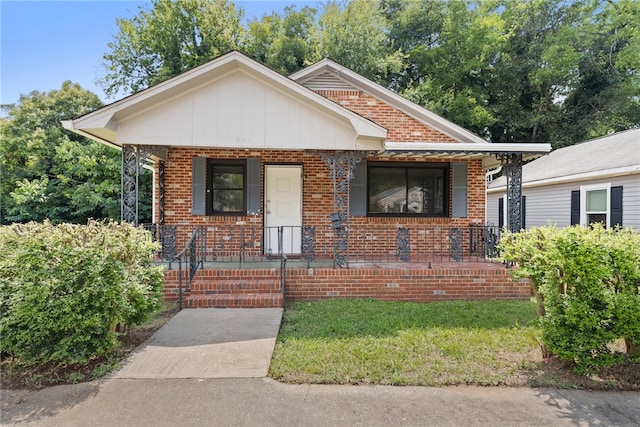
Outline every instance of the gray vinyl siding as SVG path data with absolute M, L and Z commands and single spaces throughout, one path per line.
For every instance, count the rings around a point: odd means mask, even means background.
M 640 230 L 640 174 L 616 178 L 612 183 L 612 185 L 623 185 L 623 227 L 631 227 Z
M 612 187 L 617 186 L 623 186 L 623 227 L 632 227 L 640 230 L 640 174 L 600 179 L 529 188 L 523 188 L 523 194 L 526 198 L 526 228 L 543 226 L 552 223 L 559 227 L 565 227 L 570 225 L 571 195 L 571 190 L 579 190 L 581 186 L 610 183 Z M 498 201 L 500 197 L 506 197 L 504 192 L 487 194 L 487 223 L 498 224 Z
M 504 193 L 487 193 L 486 220 L 486 224 L 491 225 L 498 226 L 498 201 L 500 197 L 504 197 Z

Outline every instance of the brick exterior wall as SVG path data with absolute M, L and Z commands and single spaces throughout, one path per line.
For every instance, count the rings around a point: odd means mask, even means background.
M 325 97 L 332 100 L 346 108 L 363 116 L 384 127 L 388 130 L 387 137 L 387 141 L 400 142 L 411 142 L 416 141 L 427 142 L 456 142 L 452 138 L 433 129 L 413 118 L 381 101 L 361 91 L 336 91 L 318 90 L 316 92 Z
M 206 157 L 214 159 L 243 159 L 255 157 L 261 158 L 261 193 L 264 180 L 264 164 L 294 164 L 303 166 L 303 225 L 329 226 L 328 209 L 327 201 L 333 201 L 333 183 L 329 176 L 329 170 L 319 153 L 301 151 L 183 148 L 172 147 L 169 151 L 165 171 L 165 223 L 203 225 L 244 223 L 263 227 L 262 216 L 195 216 L 191 214 L 191 158 L 196 157 Z M 318 93 L 379 124 L 388 129 L 388 141 L 406 141 L 454 142 L 451 138 L 429 127 L 400 111 L 362 92 L 356 91 L 318 91 Z M 455 226 L 482 223 L 484 219 L 485 191 L 485 177 L 481 160 L 468 161 L 468 214 L 466 218 L 451 218 L 451 198 L 449 202 L 449 216 L 438 218 L 401 218 L 353 217 L 349 220 L 354 225 L 379 224 L 394 224 L 400 222 L 408 224 L 449 224 Z M 392 162 L 450 162 L 440 159 L 420 159 L 398 156 L 394 156 Z M 388 157 L 368 156 L 367 161 L 391 161 Z M 451 189 L 451 170 L 448 184 Z M 158 205 L 154 221 L 157 222 Z M 261 194 L 261 207 L 264 200 Z
M 427 302 L 450 300 L 493 299 L 502 300 L 527 300 L 532 296 L 529 281 L 511 279 L 509 270 L 502 265 L 488 263 L 474 264 L 464 263 L 435 265 L 430 269 L 417 264 L 392 265 L 384 267 L 369 265 L 346 269 L 320 268 L 288 268 L 286 280 L 286 297 L 288 301 L 312 301 L 336 298 L 372 298 L 382 300 Z M 275 293 L 279 293 L 279 269 L 207 270 L 199 270 L 194 281 L 191 294 L 203 293 L 202 289 L 206 280 L 224 283 L 225 290 L 237 294 L 246 293 L 247 283 L 272 284 Z M 176 301 L 178 297 L 177 281 L 177 270 L 166 271 L 166 283 L 164 293 L 166 301 Z
M 287 272 L 287 300 L 308 301 L 347 297 L 356 298 L 372 298 L 382 300 L 428 302 L 447 300 L 495 299 L 502 300 L 510 299 L 519 300 L 528 300 L 532 294 L 527 280 L 518 281 L 511 279 L 507 270 L 501 264 L 488 269 L 486 264 L 478 267 L 453 267 L 428 269 L 414 265 L 413 267 L 392 267 L 384 268 L 370 267 L 343 269 L 294 269 Z

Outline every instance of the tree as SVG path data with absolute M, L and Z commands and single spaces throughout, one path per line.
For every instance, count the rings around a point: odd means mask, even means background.
M 496 58 L 506 42 L 505 24 L 500 15 L 500 10 L 496 2 L 488 1 L 477 4 L 467 1 L 440 3 L 425 0 L 417 2 L 395 0 L 385 3 L 394 39 L 389 42 L 403 47 L 407 54 L 407 67 L 394 78 L 396 89 L 411 100 L 480 135 L 488 137 L 487 128 L 497 120 L 490 112 L 488 102 L 487 83 L 492 79 L 493 67 Z
M 640 10 L 637 1 L 608 2 L 558 2 L 554 0 L 538 0 L 530 2 L 508 0 L 503 2 L 502 19 L 510 24 L 507 30 L 508 39 L 495 66 L 494 79 L 489 82 L 491 112 L 498 120 L 488 129 L 493 141 L 551 142 L 555 148 L 640 125 L 640 106 L 638 99 L 640 88 L 640 46 L 637 29 Z
M 267 66 L 285 75 L 290 75 L 317 59 L 314 55 L 315 51 L 313 36 L 317 10 L 309 7 L 304 7 L 299 11 L 292 4 L 284 9 L 284 17 L 274 12 L 268 15 L 263 16 L 260 21 L 255 20 L 248 23 L 248 35 L 245 48 L 247 54 Z
M 577 59 L 575 67 L 577 76 L 573 89 L 562 103 L 563 123 L 572 123 L 578 132 L 574 139 L 562 139 L 563 131 L 557 137 L 557 146 L 570 144 L 578 141 L 603 135 L 610 132 L 623 130 L 640 125 L 640 3 L 632 0 L 622 0 L 617 2 L 606 2 L 603 8 L 597 1 L 591 6 L 592 13 L 583 15 L 579 38 L 583 43 L 581 54 Z
M 0 189 L 0 223 L 39 221 L 47 218 L 56 223 L 61 222 L 85 223 L 89 218 L 120 219 L 120 156 L 118 152 L 104 145 L 63 130 L 60 121 L 82 115 L 99 108 L 102 104 L 98 97 L 90 91 L 83 90 L 79 85 L 68 81 L 63 83 L 61 89 L 48 92 L 35 91 L 21 96 L 17 104 L 9 107 L 7 118 L 2 120 L 0 152 L 0 164 L 2 185 Z M 146 206 L 144 212 L 145 218 L 150 217 L 150 207 Z
M 343 6 L 335 1 L 326 4 L 319 20 L 316 34 L 317 42 L 317 58 L 328 57 L 338 62 L 372 80 L 382 84 L 386 83 L 391 74 L 400 72 L 402 65 L 402 52 L 393 46 L 387 44 L 386 20 L 378 1 L 364 0 L 354 0 Z
M 241 24 L 243 11 L 227 0 L 184 0 L 180 1 L 164 0 L 154 0 L 150 10 L 140 9 L 140 13 L 131 19 L 117 19 L 119 31 L 109 45 L 110 51 L 103 56 L 106 73 L 100 84 L 108 95 L 113 96 L 120 92 L 134 93 L 202 64 L 241 45 L 245 31 Z

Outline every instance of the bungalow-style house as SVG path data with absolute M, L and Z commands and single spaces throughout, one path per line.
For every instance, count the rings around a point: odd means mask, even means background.
M 528 284 L 511 280 L 503 265 L 489 262 L 494 233 L 482 227 L 485 213 L 485 171 L 503 164 L 511 173 L 509 191 L 519 195 L 519 177 L 523 161 L 549 153 L 549 144 L 493 144 L 327 58 L 288 77 L 282 75 L 234 50 L 196 68 L 78 118 L 63 122 L 64 128 L 122 150 L 122 220 L 137 223 L 137 176 L 143 165 L 155 172 L 154 237 L 163 244 L 160 256 L 171 263 L 166 275 L 165 297 L 183 299 L 187 307 L 282 305 L 283 298 L 316 299 L 349 296 L 423 301 L 470 298 L 529 298 Z M 509 205 L 512 217 L 519 215 L 518 204 Z M 189 260 L 186 274 L 178 260 Z
M 522 228 L 546 225 L 550 223 L 563 227 L 578 224 L 587 225 L 599 221 L 609 228 L 617 226 L 634 228 L 640 230 L 640 129 L 631 129 L 555 150 L 548 155 L 524 165 L 522 169 Z M 502 227 L 506 216 L 505 204 L 506 192 L 506 177 L 501 177 L 488 184 L 487 209 L 487 221 Z

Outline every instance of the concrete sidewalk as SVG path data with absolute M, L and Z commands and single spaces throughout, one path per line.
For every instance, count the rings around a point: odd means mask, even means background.
M 380 386 L 302 385 L 284 384 L 265 378 L 282 315 L 281 309 L 193 309 L 180 312 L 131 355 L 121 370 L 100 381 L 52 387 L 37 391 L 0 390 L 1 408 L 0 421 L 3 426 L 151 426 L 155 427 L 172 426 L 425 426 L 613 426 L 628 427 L 640 425 L 640 392 L 598 392 L 497 387 L 402 387 Z
M 122 368 L 113 375 L 114 378 L 143 378 L 147 379 L 162 378 L 239 378 L 266 377 L 281 322 L 283 309 L 279 308 L 233 309 L 210 309 L 189 309 L 180 311 L 129 357 Z
M 97 382 L 53 387 L 36 392 L 2 392 L 2 425 L 11 426 L 153 427 L 176 426 L 301 426 L 310 427 L 341 426 L 439 426 L 443 427 L 508 426 L 601 426 L 634 427 L 640 425 L 640 394 L 628 392 L 598 392 L 497 387 L 445 387 L 441 388 L 376 386 L 304 385 L 283 384 L 265 378 L 223 379 L 125 379 L 113 378 Z

